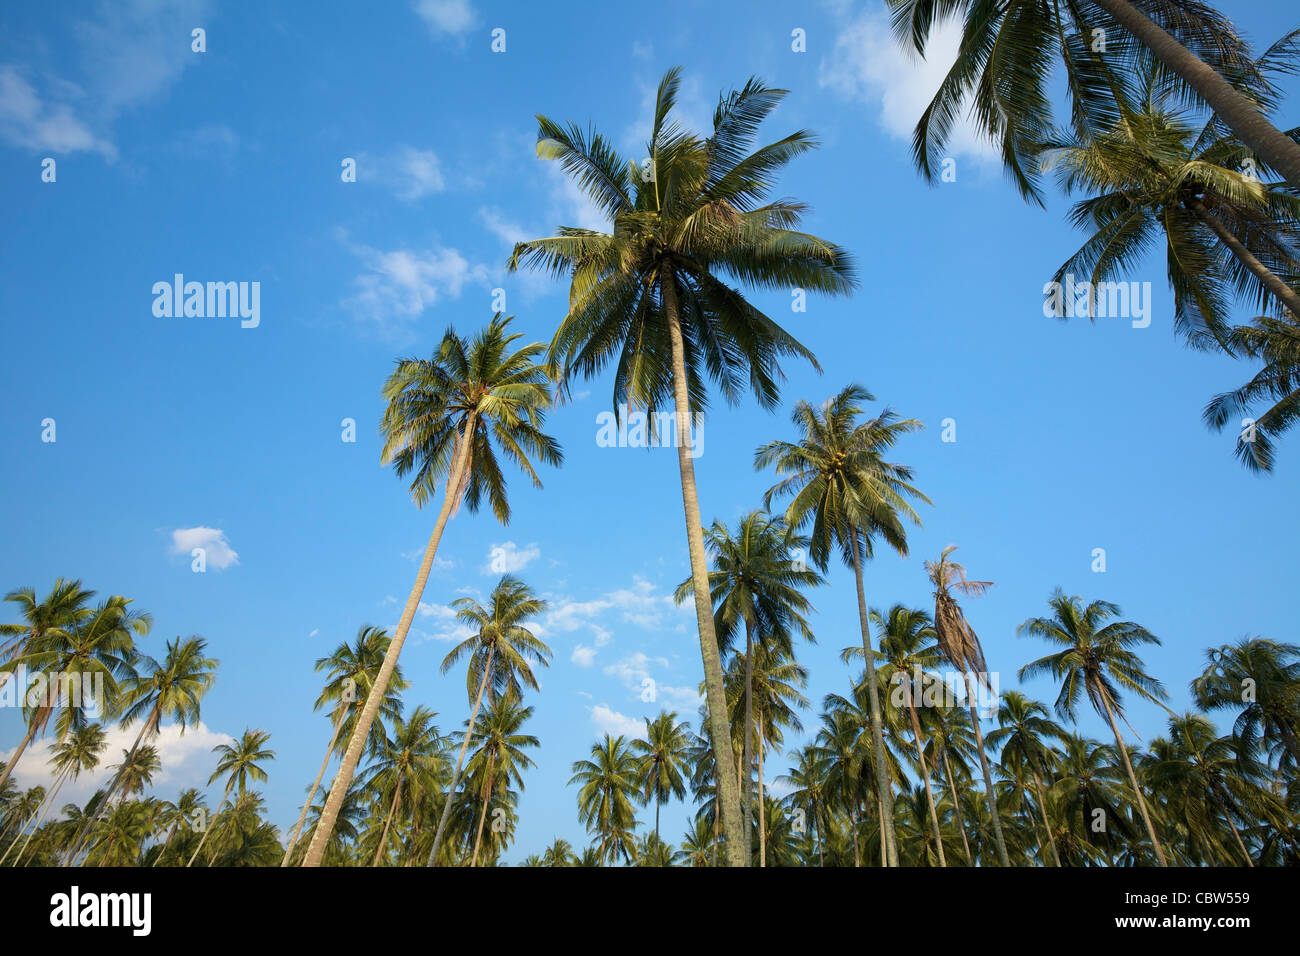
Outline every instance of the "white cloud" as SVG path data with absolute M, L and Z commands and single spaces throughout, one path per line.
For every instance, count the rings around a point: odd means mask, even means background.
M 885 13 L 870 8 L 840 25 L 834 49 L 819 65 L 819 83 L 846 98 L 875 106 L 881 126 L 894 138 L 910 143 L 915 125 L 956 58 L 961 36 L 961 22 L 950 19 L 932 29 L 925 59 L 896 41 Z M 996 163 L 998 157 L 993 146 L 979 134 L 970 122 L 964 119 L 954 125 L 948 143 L 948 156 L 962 155 L 984 163 Z
M 591 721 L 599 733 L 603 734 L 607 733 L 613 736 L 623 736 L 631 739 L 640 737 L 645 731 L 644 722 L 627 716 L 614 710 L 603 703 L 591 708 Z
M 459 35 L 467 32 L 477 24 L 477 16 L 471 4 L 466 0 L 417 0 L 414 6 L 417 13 L 435 36 L 442 34 Z
M 431 150 L 419 150 L 404 144 L 389 155 L 375 156 L 363 153 L 357 156 L 357 177 L 359 182 L 372 182 L 389 189 L 399 199 L 406 202 L 414 202 L 444 190 L 447 184 L 438 156 Z
M 640 692 L 648 686 L 653 686 L 654 682 L 651 676 L 651 666 L 658 665 L 668 668 L 670 663 L 664 658 L 652 658 L 639 650 L 602 669 L 605 675 L 618 678 L 628 689 Z
M 13 145 L 37 151 L 55 153 L 98 152 L 111 159 L 117 154 L 112 144 L 98 137 L 74 115 L 69 105 L 50 103 L 42 99 L 31 84 L 24 79 L 13 66 L 5 66 L 0 69 L 0 137 Z
M 179 724 L 163 724 L 158 736 L 148 743 L 157 748 L 161 765 L 148 791 L 167 799 L 174 799 L 180 790 L 190 787 L 205 788 L 217 761 L 211 748 L 235 742 L 231 735 L 211 730 L 201 722 L 187 728 L 182 735 Z M 114 725 L 105 729 L 106 749 L 101 752 L 101 763 L 95 769 L 84 772 L 75 781 L 70 779 L 59 792 L 55 814 L 64 804 L 72 802 L 83 804 L 98 788 L 106 785 L 114 771 L 109 768 L 121 762 L 124 751 L 130 749 L 141 727 L 137 723 L 127 728 Z M 50 764 L 56 740 L 52 735 L 33 745 L 15 767 L 12 778 L 18 787 L 24 789 L 39 785 L 50 788 L 55 771 Z M 5 761 L 13 754 L 12 749 L 3 754 Z
M 492 544 L 487 557 L 487 562 L 482 569 L 483 574 L 512 574 L 522 570 L 530 563 L 540 556 L 540 548 L 535 544 L 530 544 L 521 549 L 512 540 L 501 544 Z
M 666 707 L 680 711 L 694 713 L 703 704 L 704 700 L 697 687 L 658 684 L 655 688 L 656 696 Z
M 474 635 L 476 631 L 471 626 L 461 623 L 457 618 L 455 609 L 447 605 L 419 602 L 418 615 L 423 619 L 429 619 L 431 623 L 431 630 L 412 629 L 412 634 L 420 641 L 460 642 Z M 389 632 L 395 632 L 397 625 L 392 625 Z
M 194 548 L 203 548 L 207 567 L 217 570 L 221 570 L 238 563 L 238 554 L 231 546 L 222 530 L 201 526 L 185 529 L 176 529 L 171 532 L 172 540 L 172 554 L 190 556 Z
M 526 241 L 533 237 L 532 233 L 517 223 L 505 219 L 501 211 L 495 207 L 484 207 L 479 210 L 479 216 L 487 230 L 512 247 L 517 243 Z
M 608 644 L 612 636 L 610 632 L 589 621 L 588 625 L 595 635 L 594 644 L 590 646 L 579 643 L 575 645 L 570 658 L 571 662 L 580 667 L 588 668 L 593 665 L 596 654 L 600 648 Z
M 308 638 L 312 638 L 316 637 L 319 633 L 319 629 L 315 628 L 309 633 Z

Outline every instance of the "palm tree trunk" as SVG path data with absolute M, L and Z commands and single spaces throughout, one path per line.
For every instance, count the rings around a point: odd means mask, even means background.
M 1238 91 L 1211 67 L 1190 51 L 1127 0 L 1096 0 L 1097 5 L 1109 13 L 1167 67 L 1194 89 L 1243 142 L 1262 158 L 1266 164 L 1279 171 L 1292 186 L 1300 187 L 1300 148 L 1267 120 L 1254 103 Z
M 946 748 L 941 751 L 945 771 L 954 805 L 954 809 L 958 826 L 961 833 L 965 856 L 969 866 L 973 867 L 975 863 L 968 837 L 955 780 Z
M 17 867 L 31 840 L 39 828 L 40 822 L 53 806 L 58 793 L 71 771 L 70 766 L 57 775 L 54 788 L 38 807 L 36 814 L 31 818 L 32 828 L 14 860 L 12 866 Z M 1 865 L 10 852 L 17 844 L 22 832 L 22 826 L 4 855 L 0 858 Z
M 1050 851 L 1050 858 L 1052 865 L 1059 868 L 1061 864 L 1055 845 L 1051 827 L 1047 815 L 1045 793 L 1039 773 L 1036 769 L 1033 774 L 1038 805 L 1047 840 L 1047 846 Z
M 757 758 L 758 766 L 757 801 L 759 836 L 759 863 L 761 869 L 766 867 L 766 819 L 764 797 L 763 762 L 764 740 L 764 732 L 762 724 L 761 707 L 759 717 Z
M 35 713 L 24 738 L 12 757 L 6 764 L 4 768 L 0 773 L 0 791 L 2 791 L 5 783 L 9 778 L 14 768 L 35 736 L 37 729 L 48 717 L 49 709 L 43 706 Z
M 878 692 L 874 654 L 870 637 L 867 606 L 864 589 L 863 575 L 858 547 L 858 528 L 853 528 L 852 564 L 855 576 L 860 627 L 864 650 L 865 668 L 878 800 L 880 804 L 880 818 L 885 866 L 895 867 L 899 866 L 893 815 L 893 797 L 888 775 L 882 729 L 882 712 Z
M 659 842 L 660 834 L 660 816 L 661 796 L 658 787 L 656 787 L 655 798 L 656 798 L 655 809 L 655 834 L 656 842 Z
M 206 825 L 199 843 L 186 865 L 187 868 L 192 867 L 215 823 L 216 819 L 225 803 L 234 784 L 236 775 L 232 775 L 228 782 L 222 797 L 211 820 L 206 821 Z
M 915 688 L 909 690 L 908 707 L 923 780 L 925 787 L 930 818 L 940 867 L 946 869 L 946 861 L 942 841 L 942 833 L 940 827 L 927 764 L 923 750 L 921 730 L 913 696 Z
M 1143 820 L 1157 858 L 1158 864 L 1162 867 L 1168 866 L 1162 847 L 1155 832 L 1143 795 L 1137 781 L 1130 759 L 1127 747 L 1119 731 L 1112 708 L 1104 689 L 1100 695 L 1108 719 L 1121 754 L 1127 775 L 1135 796 Z
M 825 868 L 823 845 L 823 823 L 822 816 L 824 812 L 818 814 L 819 805 L 815 805 L 814 812 L 814 823 L 816 830 L 817 847 L 819 863 L 819 867 Z
M 1288 309 L 1292 317 L 1300 317 L 1300 296 L 1256 257 L 1200 199 L 1192 199 L 1186 205 L 1206 224 L 1237 259 L 1244 266 L 1258 279 L 1265 288 Z
M 457 785 L 460 779 L 465 758 L 471 741 L 475 723 L 485 692 L 486 686 L 491 672 L 496 646 L 495 642 L 490 646 L 489 654 L 467 727 L 455 770 L 451 781 L 435 835 L 427 866 L 434 866 L 448 823 Z
M 494 772 L 495 752 L 489 758 L 484 799 L 480 815 L 470 866 L 472 868 L 476 867 L 487 810 L 491 799 L 494 783 Z
M 180 823 L 179 819 L 171 827 L 165 840 L 161 851 L 151 866 L 156 867 L 164 856 L 176 831 Z
M 1225 816 L 1235 840 L 1237 846 L 1246 862 L 1247 867 L 1253 868 L 1254 864 L 1250 855 L 1229 812 L 1225 812 Z
M 319 867 L 373 723 L 381 706 L 403 645 L 423 594 L 444 529 L 462 489 L 464 474 L 468 466 L 475 428 L 475 413 L 469 412 L 459 438 L 454 463 L 449 472 L 442 505 L 414 583 L 394 636 L 388 648 L 382 665 L 365 703 L 339 769 L 335 777 L 303 863 L 303 867 Z
M 372 868 L 377 866 L 384 850 L 390 830 L 391 823 L 400 799 L 403 781 L 399 777 L 392 802 L 385 821 L 379 844 L 371 864 Z
M 287 866 L 289 860 L 307 818 L 315 793 L 318 789 L 334 749 L 343 724 L 347 708 L 341 707 L 335 720 L 332 735 L 324 758 L 317 775 L 310 789 L 298 820 L 287 842 L 284 856 L 281 863 L 281 867 Z
M 972 722 L 977 740 L 977 744 L 986 791 L 986 796 L 1000 865 L 1006 867 L 1010 865 L 1001 827 L 1000 814 L 998 808 L 978 712 L 976 705 L 976 693 L 973 675 L 968 669 L 964 674 L 967 692 L 967 701 Z
M 698 629 L 705 682 L 708 719 L 728 866 L 739 867 L 748 866 L 748 841 L 741 811 L 739 790 L 732 781 L 733 757 L 721 662 L 714 626 L 708 571 L 693 462 L 687 443 L 692 421 L 683 340 L 679 317 L 676 286 L 671 263 L 666 263 L 660 282 L 670 341 L 677 430 L 677 451 Z
M 857 868 L 861 867 L 861 856 L 856 815 L 854 812 L 848 815 L 848 823 L 852 838 L 852 842 L 854 854 L 854 867 Z
M 753 835 L 752 822 L 752 782 L 750 770 L 753 765 L 752 730 L 753 725 L 752 702 L 753 647 L 752 632 L 752 623 L 746 619 L 745 694 L 745 728 L 743 738 L 741 766 L 741 812 L 745 822 L 747 854 L 752 854 Z

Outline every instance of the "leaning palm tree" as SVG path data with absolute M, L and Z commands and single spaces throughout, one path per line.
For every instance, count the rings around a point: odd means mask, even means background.
M 721 652 L 726 653 L 735 643 L 742 624 L 745 632 L 745 665 L 744 728 L 741 752 L 741 806 L 747 823 L 751 818 L 751 798 L 753 755 L 753 694 L 752 663 L 756 641 L 781 647 L 792 654 L 791 632 L 797 629 L 806 640 L 816 641 L 806 617 L 813 607 L 801 589 L 822 584 L 824 579 L 799 558 L 806 553 L 808 539 L 793 532 L 782 519 L 754 510 L 739 518 L 734 534 L 718 519 L 705 533 L 705 542 L 714 563 L 708 577 L 714 606 L 714 622 Z M 674 597 L 679 604 L 693 593 L 693 581 L 689 578 L 677 587 Z
M 1020 678 L 1045 674 L 1063 682 L 1055 706 L 1058 714 L 1076 722 L 1079 697 L 1085 693 L 1094 709 L 1108 721 L 1159 866 L 1168 865 L 1116 718 L 1124 719 L 1120 695 L 1121 687 L 1160 705 L 1168 697 L 1160 682 L 1146 673 L 1141 659 L 1130 649 L 1137 645 L 1161 643 L 1156 636 L 1133 621 L 1109 621 L 1121 613 L 1117 605 L 1099 600 L 1085 605 L 1082 598 L 1068 596 L 1058 589 L 1048 601 L 1053 617 L 1028 619 L 1018 628 L 1018 635 L 1039 637 L 1063 649 L 1025 665 L 1019 672 Z
M 486 694 L 493 701 L 502 695 L 521 696 L 524 684 L 536 691 L 540 688 L 530 664 L 549 666 L 551 649 L 524 625 L 542 613 L 548 606 L 525 583 L 510 575 L 504 575 L 489 596 L 487 607 L 468 597 L 459 599 L 452 604 L 460 623 L 476 630 L 447 654 L 440 668 L 444 674 L 468 655 L 467 694 L 474 702 L 429 856 L 429 866 L 433 865 L 443 841 L 464 764 L 476 727 L 480 707 Z
M 554 336 L 550 353 L 565 381 L 575 374 L 590 378 L 612 362 L 615 366 L 613 405 L 646 411 L 652 422 L 670 401 L 674 409 L 679 472 L 707 700 L 728 859 L 732 866 L 743 866 L 747 854 L 723 691 L 722 666 L 709 598 L 708 570 L 692 454 L 686 436 L 707 404 L 706 382 L 712 378 L 730 403 L 740 400 L 746 379 L 762 407 L 773 408 L 778 400 L 779 359 L 787 355 L 814 360 L 810 352 L 747 300 L 731 282 L 769 289 L 848 293 L 854 281 L 850 256 L 833 244 L 795 229 L 807 207 L 791 200 L 766 201 L 779 170 L 817 144 L 811 134 L 801 130 L 751 152 L 758 127 L 786 95 L 755 78 L 720 99 L 707 137 L 683 128 L 672 116 L 680 81 L 679 68 L 665 73 L 658 88 L 644 168 L 621 156 L 604 136 L 539 118 L 538 155 L 557 161 L 612 224 L 608 232 L 561 226 L 557 235 L 516 244 L 507 266 L 512 271 L 524 264 L 570 280 L 569 308 Z
M 413 586 L 381 668 L 360 715 L 302 865 L 319 866 L 338 811 L 349 786 L 424 591 L 445 526 L 462 502 L 475 513 L 486 496 L 498 521 L 508 524 L 510 513 L 506 484 L 494 446 L 520 467 L 536 486 L 542 485 L 531 460 L 559 466 L 563 458 L 559 444 L 541 430 L 552 398 L 546 369 L 536 361 L 546 347 L 537 342 L 509 351 L 522 333 L 509 333 L 510 318 L 497 313 L 486 328 L 467 341 L 450 328 L 431 359 L 402 359 L 385 384 L 383 394 L 388 403 L 380 426 L 384 435 L 383 462 L 394 464 L 398 477 L 414 472 L 410 489 L 417 507 L 426 504 L 440 480 L 445 480 L 442 505 Z
M 1050 4 L 1035 0 L 889 0 L 896 35 L 924 55 L 932 27 L 956 12 L 965 15 L 958 56 L 919 120 L 913 135 L 913 157 L 926 178 L 932 181 L 956 121 L 968 112 L 978 129 L 999 146 L 1004 166 L 1023 195 L 1041 202 L 1033 158 L 1038 135 L 1053 123 L 1049 89 L 1056 64 L 1064 65 L 1071 120 L 1077 131 L 1107 126 L 1131 94 L 1131 78 L 1145 63 L 1157 62 L 1164 80 L 1181 99 L 1203 101 L 1260 158 L 1300 189 L 1300 146 L 1265 118 L 1279 93 L 1230 20 L 1200 0 L 1154 3 L 1131 0 L 1081 0 Z M 1266 59 L 1282 59 L 1293 54 L 1293 35 L 1269 51 Z
M 968 596 L 979 596 L 992 586 L 992 581 L 972 581 L 967 579 L 965 567 L 949 559 L 956 546 L 947 546 L 936 562 L 926 562 L 926 571 L 934 587 L 935 609 L 933 620 L 939 647 L 945 658 L 963 674 L 971 723 L 974 730 L 985 784 L 985 794 L 1000 865 L 1005 867 L 1010 865 L 985 744 L 976 705 L 977 695 L 976 680 L 991 692 L 987 666 L 980 641 L 953 595 L 953 590 Z
M 1295 320 L 1263 316 L 1253 319 L 1251 324 L 1237 327 L 1229 334 L 1226 344 L 1232 351 L 1261 360 L 1263 365 L 1259 372 L 1238 389 L 1216 396 L 1203 411 L 1203 419 L 1210 428 L 1219 431 L 1240 415 L 1252 416 L 1242 421 L 1243 427 L 1237 438 L 1235 452 L 1239 461 L 1252 471 L 1270 472 L 1274 463 L 1274 439 L 1284 434 L 1300 422 L 1300 324 Z M 1261 403 L 1265 406 L 1262 412 L 1252 415 L 1251 407 Z
M 69 779 L 76 780 L 83 771 L 91 770 L 99 764 L 101 754 L 107 745 L 105 732 L 100 724 L 87 724 L 70 733 L 66 738 L 55 745 L 50 763 L 54 769 L 53 787 L 42 806 L 29 822 L 31 831 L 15 858 L 12 865 L 17 866 L 46 814 L 52 809 L 59 792 Z M 18 843 L 16 839 L 0 860 L 1 864 Z
M 637 761 L 622 736 L 613 738 L 606 734 L 600 742 L 591 746 L 591 760 L 576 761 L 572 767 L 573 775 L 567 783 L 580 785 L 578 796 L 579 820 L 599 839 L 596 848 L 602 860 L 612 862 L 620 855 L 628 860 L 636 822 L 632 802 L 637 793 Z
M 1034 785 L 1035 797 L 1047 840 L 1045 847 L 1047 860 L 1057 867 L 1062 866 L 1055 847 L 1048 815 L 1046 790 L 1043 780 L 1049 776 L 1056 756 L 1052 744 L 1065 739 L 1066 733 L 1062 727 L 1051 720 L 1045 706 L 1017 691 L 1011 690 L 1003 694 L 998 713 L 998 728 L 987 737 L 988 746 L 999 752 L 1003 766 L 1017 765 L 1028 770 Z
M 331 655 L 317 660 L 315 666 L 317 672 L 326 671 L 329 678 L 314 706 L 315 710 L 332 703 L 334 712 L 332 735 L 320 768 L 309 791 L 297 821 L 287 840 L 281 866 L 288 865 L 324 774 L 332 757 L 341 755 L 343 747 L 340 742 L 349 740 L 358 718 L 358 704 L 367 698 L 382 667 L 390 641 L 387 630 L 364 624 L 358 631 L 355 643 L 341 642 Z M 394 721 L 401 713 L 400 692 L 409 686 L 397 664 L 393 670 L 379 714 L 371 729 L 372 745 L 384 738 L 383 719 Z
M 645 717 L 646 737 L 632 741 L 632 751 L 638 755 L 638 774 L 642 787 L 642 798 L 646 803 L 653 797 L 655 804 L 655 820 L 654 837 L 658 840 L 661 801 L 672 798 L 684 799 L 686 786 L 683 772 L 690 770 L 686 765 L 689 727 L 685 722 L 678 724 L 676 713 L 664 710 L 653 721 Z
M 883 842 L 888 866 L 898 866 L 897 846 L 893 835 L 892 791 L 887 775 L 882 719 L 862 569 L 863 561 L 873 556 L 877 537 L 903 557 L 908 553 L 904 519 L 921 524 L 911 500 L 930 502 L 913 484 L 910 467 L 885 461 L 884 456 L 902 436 L 923 426 L 914 419 L 901 420 L 887 408 L 876 417 L 859 423 L 864 404 L 875 399 L 864 387 L 851 384 L 816 408 L 805 401 L 798 402 L 791 418 L 801 433 L 798 442 L 773 441 L 758 449 L 754 460 L 757 468 L 773 467 L 781 480 L 764 494 L 765 507 L 777 496 L 792 497 L 784 518 L 791 527 L 801 529 L 811 522 L 810 557 L 824 571 L 835 548 L 854 572 L 870 714 L 877 797 L 884 829 Z
M 212 750 L 221 756 L 216 767 L 208 782 L 212 783 L 225 774 L 229 777 L 221 799 L 216 806 L 216 814 L 220 814 L 233 788 L 238 784 L 238 796 L 244 795 L 249 780 L 266 782 L 268 775 L 260 763 L 274 759 L 276 753 L 266 747 L 270 734 L 261 730 L 246 729 L 239 741 L 232 744 L 220 744 Z M 210 824 L 204 830 L 203 835 L 186 865 L 192 866 L 213 828 Z

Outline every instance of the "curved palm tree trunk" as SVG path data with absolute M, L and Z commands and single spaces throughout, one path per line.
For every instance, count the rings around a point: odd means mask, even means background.
M 921 770 L 921 775 L 924 782 L 930 819 L 936 844 L 937 854 L 940 867 L 946 868 L 946 862 L 942 840 L 942 833 L 939 822 L 927 762 L 924 755 L 921 730 L 912 693 L 909 689 L 908 707 Z
M 400 800 L 403 780 L 399 777 L 392 802 L 386 817 L 381 837 L 371 864 L 373 868 L 378 865 L 387 842 L 393 818 Z
M 0 790 L 3 790 L 4 785 L 11 775 L 14 768 L 34 738 L 39 727 L 47 721 L 50 710 L 47 706 L 43 706 L 34 713 L 26 735 L 12 757 L 0 773 Z
M 32 828 L 18 853 L 15 857 L 12 866 L 17 867 L 22 857 L 44 818 L 52 808 L 58 793 L 71 771 L 70 767 L 57 774 L 54 788 L 47 796 L 38 807 L 37 811 L 30 819 Z M 9 853 L 18 843 L 18 838 L 22 832 L 22 826 L 4 855 L 0 857 L 0 865 L 7 858 Z
M 854 855 L 854 868 L 861 867 L 861 857 L 856 814 L 850 813 L 847 820 L 851 835 Z
M 1251 868 L 1255 867 L 1253 861 L 1242 839 L 1239 831 L 1231 817 L 1231 813 L 1225 811 L 1225 817 L 1228 823 L 1238 848 L 1246 862 L 1246 866 Z
M 319 867 L 372 726 L 381 706 L 390 680 L 424 591 L 445 526 L 460 495 L 473 441 L 476 415 L 470 412 L 458 440 L 455 461 L 449 472 L 442 505 L 414 583 L 394 636 L 388 648 L 382 665 L 365 703 L 339 769 L 330 788 L 329 794 L 302 865 L 306 867 Z
M 475 841 L 470 864 L 471 868 L 476 868 L 487 810 L 490 803 L 494 785 L 494 774 L 495 752 L 489 758 L 484 800 L 479 819 Z
M 287 842 L 284 856 L 281 863 L 281 867 L 287 866 L 291 855 L 307 818 L 315 792 L 319 789 L 320 783 L 326 770 L 342 727 L 347 708 L 340 708 L 339 713 L 335 720 L 333 731 L 324 759 L 310 789 L 298 820 Z
M 759 717 L 757 758 L 758 768 L 757 795 L 757 802 L 759 833 L 759 864 L 761 869 L 766 866 L 766 819 L 764 797 L 763 761 L 764 741 L 764 730 L 762 724 L 761 707 Z
M 217 818 L 226 802 L 235 781 L 235 775 L 231 775 L 221 799 L 211 820 L 207 821 L 201 838 L 186 866 L 187 868 L 192 867 L 214 826 Z
M 854 547 L 851 547 L 857 595 L 860 628 L 863 643 L 877 793 L 879 803 L 883 853 L 885 857 L 884 866 L 898 867 L 898 853 L 894 828 L 892 787 L 888 778 L 882 727 L 882 711 L 878 693 L 874 655 L 870 635 L 861 561 L 856 544 L 858 529 L 853 528 Z
M 825 868 L 823 845 L 823 820 L 824 810 L 819 814 L 820 805 L 816 805 L 814 812 L 814 825 L 816 828 L 817 852 L 818 850 L 819 867 Z
M 693 462 L 687 440 L 691 433 L 691 411 L 683 342 L 674 277 L 670 268 L 661 274 L 660 285 L 670 338 L 677 434 L 677 451 L 698 629 L 706 689 L 707 712 L 728 865 L 738 867 L 748 866 L 748 841 L 741 811 L 739 790 L 733 782 L 733 757 L 721 662 L 714 625 L 707 564 Z
M 743 739 L 741 766 L 741 812 L 745 822 L 747 854 L 752 854 L 753 833 L 752 822 L 752 782 L 750 769 L 753 765 L 752 731 L 753 725 L 752 700 L 753 649 L 752 630 L 752 623 L 746 619 L 745 694 L 745 727 Z
M 180 818 L 171 826 L 165 839 L 161 850 L 155 860 L 150 867 L 156 867 L 164 857 L 174 835 L 180 824 Z
M 1132 788 L 1146 829 L 1151 840 L 1160 867 L 1168 867 L 1162 846 L 1155 832 L 1144 797 L 1138 784 L 1130 759 L 1127 747 L 1118 728 L 1111 705 L 1104 690 L 1100 695 L 1107 717 L 1121 754 L 1124 766 Z
M 980 722 L 980 717 L 975 703 L 976 693 L 973 674 L 967 669 L 964 674 L 967 691 L 967 701 L 972 723 L 976 736 L 987 800 L 1000 866 L 1010 867 L 1009 859 L 1004 841 L 999 812 Z
M 1041 819 L 1047 840 L 1047 847 L 1050 851 L 1049 858 L 1053 866 L 1060 868 L 1061 864 L 1056 848 L 1055 842 L 1047 814 L 1045 792 L 1039 772 L 1035 769 L 1033 775 L 1037 801 L 1039 806 Z
M 1247 268 L 1290 312 L 1292 317 L 1300 317 L 1300 296 L 1256 257 L 1200 199 L 1193 199 L 1186 204 L 1215 234 L 1241 264 Z
M 490 646 L 489 654 L 463 741 L 436 832 L 427 865 L 434 867 L 438 851 L 442 843 L 448 823 L 456 791 L 462 772 L 464 762 L 471 740 L 476 719 L 484 696 L 487 683 L 491 672 L 496 646 L 495 642 Z
M 958 827 L 962 837 L 963 846 L 968 865 L 973 867 L 975 863 L 966 830 L 966 826 L 955 781 L 946 747 L 941 750 L 942 760 L 954 805 L 954 810 Z
M 1158 59 L 1196 91 L 1237 135 L 1239 139 L 1253 150 L 1270 166 L 1279 171 L 1292 186 L 1300 187 L 1300 147 L 1268 121 L 1253 102 L 1237 90 L 1218 73 L 1127 0 L 1095 0 L 1097 5 L 1108 12 Z

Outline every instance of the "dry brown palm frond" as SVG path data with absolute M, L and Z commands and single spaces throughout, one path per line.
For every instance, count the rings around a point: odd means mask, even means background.
M 934 627 L 941 652 L 951 664 L 965 672 L 973 672 L 987 689 L 992 690 L 987 674 L 987 665 L 979 639 L 951 593 L 953 589 L 972 596 L 979 596 L 994 584 L 990 581 L 969 581 L 964 566 L 947 560 L 957 546 L 951 545 L 945 548 L 937 562 L 926 562 L 925 567 L 935 588 L 935 602 Z

